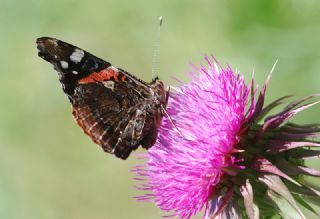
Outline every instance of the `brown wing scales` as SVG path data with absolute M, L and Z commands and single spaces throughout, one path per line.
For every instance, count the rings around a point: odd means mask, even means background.
M 59 79 L 65 92 L 73 106 L 73 115 L 78 124 L 91 139 L 102 147 L 105 152 L 112 153 L 122 159 L 126 159 L 130 154 L 134 150 L 140 145 L 148 150 L 155 142 L 157 137 L 157 131 L 161 123 L 162 116 L 161 105 L 165 107 L 167 103 L 167 93 L 164 88 L 163 83 L 156 78 L 151 83 L 147 83 L 139 79 L 125 71 L 114 67 L 109 63 L 79 48 L 65 42 L 53 38 L 45 37 L 37 39 L 38 55 L 52 64 L 59 73 Z
M 129 113 L 130 117 L 126 125 L 126 126 L 121 133 L 115 146 L 113 149 L 115 155 L 124 159 L 129 156 L 130 152 L 137 149 L 140 144 L 141 138 L 143 134 L 143 130 L 145 123 L 146 119 L 146 111 L 145 111 L 137 106 L 130 108 L 130 111 L 134 113 Z
M 134 150 L 138 147 L 143 135 L 144 127 L 146 119 L 146 111 L 144 104 L 140 104 L 142 100 L 139 100 L 140 96 L 126 89 L 126 95 L 120 94 L 118 92 L 122 89 L 122 85 L 118 84 L 115 86 L 113 91 L 103 86 L 102 83 L 90 83 L 88 84 L 80 84 L 75 90 L 72 103 L 73 107 L 73 114 L 77 122 L 87 135 L 89 135 L 95 143 L 99 144 L 106 152 L 113 153 L 118 157 L 125 159 L 128 157 L 132 150 Z M 135 103 L 140 103 L 137 105 L 133 104 Z

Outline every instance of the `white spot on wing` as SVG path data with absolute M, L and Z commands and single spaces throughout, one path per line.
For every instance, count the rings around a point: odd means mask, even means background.
M 88 130 L 88 132 L 91 132 L 93 128 L 97 125 L 98 125 L 98 122 L 95 122 Z
M 65 61 L 60 61 L 61 66 L 63 69 L 67 69 L 68 67 L 68 63 Z
M 74 70 L 71 72 L 76 75 L 78 74 L 78 72 Z
M 112 66 L 108 67 L 115 72 L 119 72 L 119 71 L 116 67 Z
M 99 137 L 99 141 L 103 141 L 102 140 L 104 136 L 107 132 L 107 130 L 105 130 Z
M 105 87 L 112 90 L 113 92 L 114 88 L 114 82 L 112 81 L 106 81 L 102 82 Z
M 71 53 L 70 60 L 72 61 L 76 63 L 82 62 L 81 61 L 84 56 L 84 51 L 77 48 L 76 48 L 72 54 Z

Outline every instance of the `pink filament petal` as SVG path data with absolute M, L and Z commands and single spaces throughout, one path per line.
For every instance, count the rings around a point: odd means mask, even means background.
M 243 77 L 234 73 L 230 67 L 224 69 L 218 64 L 216 65 L 206 56 L 208 67 L 201 66 L 195 68 L 200 74 L 192 72 L 193 81 L 179 88 L 181 92 L 172 93 L 168 104 L 167 111 L 174 123 L 186 138 L 179 136 L 168 118 L 164 118 L 159 131 L 159 137 L 156 143 L 148 152 L 147 170 L 138 168 L 138 176 L 146 176 L 148 183 L 142 187 L 151 191 L 155 202 L 160 209 L 170 212 L 175 216 L 187 219 L 199 212 L 207 203 L 216 186 L 222 179 L 225 167 L 238 168 L 245 168 L 237 164 L 238 160 L 233 157 L 234 146 L 239 143 L 238 134 L 243 123 L 246 119 L 245 115 L 248 96 L 251 90 L 246 85 Z

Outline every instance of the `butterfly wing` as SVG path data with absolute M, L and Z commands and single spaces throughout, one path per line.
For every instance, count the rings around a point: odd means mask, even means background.
M 47 37 L 37 38 L 38 55 L 45 60 L 51 63 L 54 67 L 59 73 L 59 79 L 63 87 L 64 92 L 65 92 L 69 99 L 72 97 L 75 88 L 77 84 L 77 81 L 89 75 L 93 72 L 98 72 L 111 66 L 110 63 L 98 58 L 83 50 L 65 42 L 52 38 Z
M 152 116 L 155 108 L 159 108 L 152 99 L 153 94 L 151 90 L 150 85 L 136 78 L 124 70 L 113 67 L 110 63 L 98 58 L 83 50 L 67 43 L 53 38 L 44 37 L 38 39 L 37 43 L 40 57 L 51 63 L 58 72 L 61 84 L 73 107 L 73 115 L 79 125 L 84 131 L 94 142 L 98 144 L 108 153 L 114 153 L 118 158 L 125 159 L 140 145 L 148 149 L 155 142 L 157 131 L 158 121 Z
M 113 90 L 107 88 L 99 83 L 89 83 L 77 86 L 73 98 L 73 115 L 77 122 L 87 135 L 89 135 L 94 142 L 102 146 L 103 150 L 109 153 L 113 153 L 118 157 L 125 159 L 128 157 L 132 150 L 135 150 L 139 146 L 140 142 L 143 138 L 142 133 L 146 119 L 146 112 L 141 105 L 143 101 L 139 95 L 134 93 L 132 89 L 128 89 L 123 83 L 115 83 Z

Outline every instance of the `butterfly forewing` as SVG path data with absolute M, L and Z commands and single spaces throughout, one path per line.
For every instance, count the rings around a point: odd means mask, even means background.
M 113 67 L 110 63 L 98 58 L 83 50 L 72 45 L 53 38 L 44 37 L 38 39 L 37 43 L 40 57 L 51 63 L 59 73 L 59 78 L 63 88 L 71 103 L 73 108 L 73 115 L 79 125 L 84 131 L 94 142 L 98 144 L 108 153 L 114 153 L 118 158 L 126 159 L 130 154 L 134 150 L 140 145 L 145 148 L 149 148 L 155 143 L 157 135 L 157 130 L 161 123 L 162 115 L 161 105 L 165 106 L 167 102 L 167 94 L 161 81 L 155 80 L 150 84 L 138 79 L 124 70 Z

